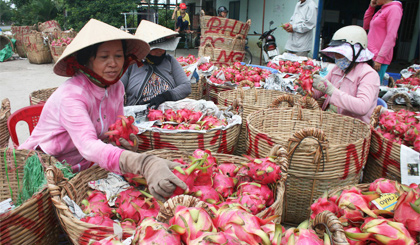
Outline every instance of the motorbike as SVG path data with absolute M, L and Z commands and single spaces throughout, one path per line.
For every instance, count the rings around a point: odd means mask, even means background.
M 267 63 L 273 58 L 278 55 L 279 55 L 279 50 L 278 50 L 275 37 L 271 34 L 277 29 L 277 27 L 273 28 L 271 28 L 272 24 L 275 22 L 271 21 L 269 23 L 269 30 L 261 34 L 257 43 L 257 46 L 262 49 L 263 59 L 264 57 L 264 62 Z M 254 35 L 255 34 L 259 35 L 260 34 L 254 31 Z

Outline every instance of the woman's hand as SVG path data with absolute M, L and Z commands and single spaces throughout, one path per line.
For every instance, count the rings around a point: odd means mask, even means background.
M 332 94 L 335 89 L 334 85 L 332 85 L 330 81 L 329 82 L 326 78 L 319 76 L 321 75 L 314 74 L 313 77 L 313 88 L 321 92 L 330 96 L 332 96 Z
M 370 3 L 371 8 L 372 7 L 376 7 L 377 5 L 377 0 L 371 0 Z
M 377 71 L 379 71 L 381 69 L 381 65 L 383 64 L 380 63 L 375 61 L 374 63 L 374 67 L 373 68 Z

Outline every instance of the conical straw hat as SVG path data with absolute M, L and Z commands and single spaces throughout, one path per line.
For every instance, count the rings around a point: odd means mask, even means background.
M 90 19 L 80 31 L 71 43 L 67 47 L 55 65 L 53 69 L 55 74 L 62 76 L 70 76 L 66 71 L 67 61 L 66 63 L 66 58 L 76 53 L 80 50 L 89 46 L 99 43 L 108 41 L 119 40 L 126 40 L 127 48 L 127 55 L 134 54 L 139 60 L 143 59 L 149 53 L 150 47 L 147 42 L 131 34 L 125 32 L 108 24 L 95 19 Z
M 146 20 L 142 20 L 139 25 L 136 31 L 135 36 L 139 38 L 148 42 L 152 50 L 153 49 L 158 48 L 166 50 L 175 50 L 181 37 L 176 37 L 179 33 L 160 25 Z

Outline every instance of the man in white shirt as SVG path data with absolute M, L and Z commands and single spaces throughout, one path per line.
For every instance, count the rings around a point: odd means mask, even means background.
M 283 27 L 286 31 L 290 33 L 288 40 L 286 44 L 285 48 L 287 52 L 293 53 L 299 56 L 308 56 L 309 53 L 312 47 L 313 37 L 313 30 L 316 25 L 317 21 L 317 5 L 311 0 L 300 0 L 296 5 L 295 10 L 291 18 L 289 23 L 286 23 Z

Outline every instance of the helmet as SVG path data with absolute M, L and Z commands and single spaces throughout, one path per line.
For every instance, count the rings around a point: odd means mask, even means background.
M 358 43 L 362 46 L 363 50 L 367 48 L 367 36 L 366 32 L 362 27 L 355 25 L 349 25 L 351 26 L 346 26 L 341 28 L 335 32 L 330 43 L 329 42 L 329 46 L 338 46 L 346 42 L 354 46 L 357 42 Z
M 179 7 L 181 7 L 179 8 L 183 10 L 187 9 L 187 7 L 185 3 L 180 3 Z
M 229 12 L 227 8 L 223 6 L 220 6 L 218 9 L 218 15 L 220 15 L 220 13 L 224 12 L 228 13 Z

